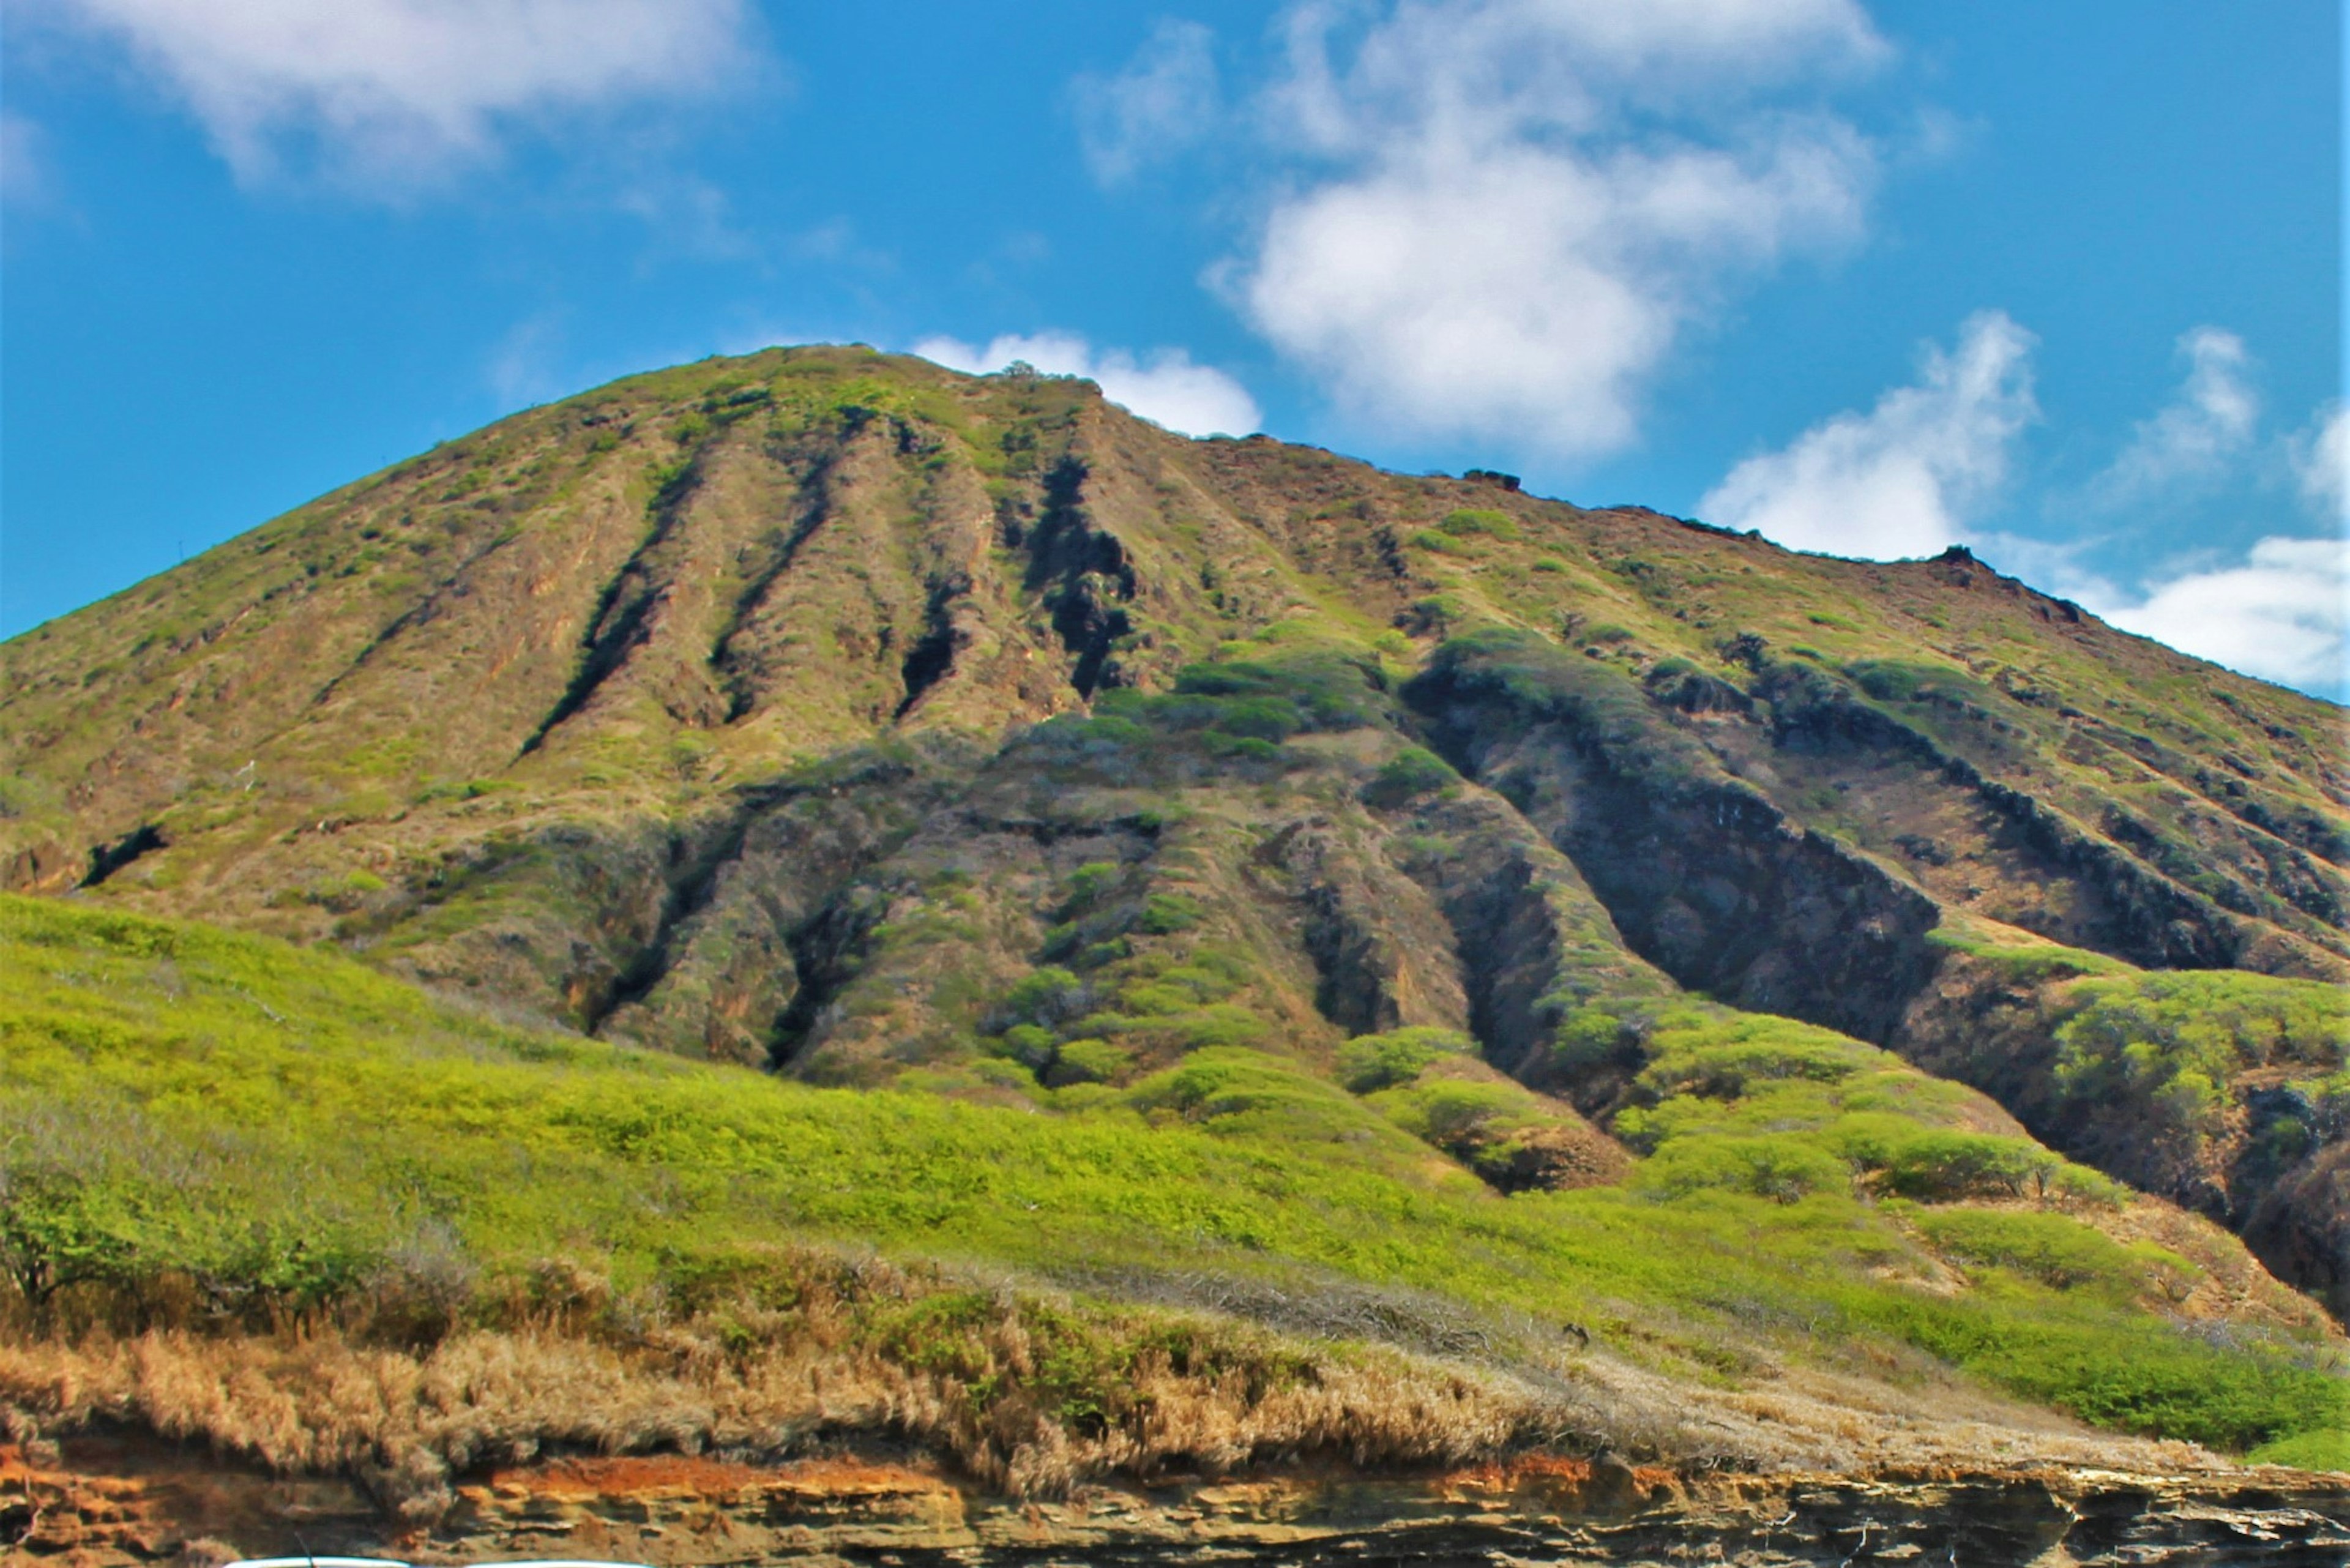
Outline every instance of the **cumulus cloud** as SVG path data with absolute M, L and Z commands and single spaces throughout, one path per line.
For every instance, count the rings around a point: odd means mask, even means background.
M 2240 563 L 2186 571 L 2157 583 L 2134 601 L 2086 604 L 2115 624 L 2240 671 L 2332 697 L 2345 694 L 2345 637 L 2350 630 L 2350 577 L 2346 577 L 2344 539 L 2273 536 L 2261 539 Z
M 1099 384 L 1106 398 L 1170 430 L 1187 435 L 1253 433 L 1262 422 L 1258 407 L 1244 387 L 1222 371 L 1193 362 L 1184 349 L 1161 348 L 1140 358 L 1122 349 L 1097 350 L 1076 335 L 1049 332 L 1034 336 L 1000 335 L 982 348 L 951 337 L 934 337 L 916 344 L 912 352 L 940 364 L 972 373 L 988 373 L 1021 361 L 1046 373 L 1085 377 Z
M 1289 13 L 1286 70 L 1263 108 L 1275 146 L 1304 163 L 1293 184 L 1271 204 L 1253 251 L 1226 275 L 1242 308 L 1270 341 L 1315 372 L 1340 404 L 1374 424 L 1403 434 L 1470 438 L 1587 457 L 1632 441 L 1645 384 L 1679 336 L 1718 306 L 1731 285 L 1792 252 L 1847 244 L 1861 233 L 1877 157 L 1852 125 L 1827 113 L 1773 100 L 1870 66 L 1887 51 L 1859 7 L 1846 0 L 1655 0 L 1573 4 L 1554 0 L 1406 0 L 1357 37 L 1345 25 L 1359 7 L 1306 3 Z
M 2140 422 L 2114 462 L 2089 483 L 2088 499 L 2106 510 L 2134 506 L 2203 487 L 2222 476 L 2251 445 L 2260 414 L 2260 401 L 2247 379 L 2249 358 L 2240 337 L 2206 325 L 2189 331 L 2178 340 L 2178 353 L 2189 368 L 2174 397 L 2152 417 Z
M 1080 76 L 1072 88 L 1082 151 L 1091 172 L 1104 186 L 1124 182 L 1145 166 L 1195 144 L 1213 127 L 1221 111 L 1221 93 L 1211 30 L 1197 23 L 1168 19 L 1159 21 L 1127 68 L 1114 77 Z
M 1964 322 L 1955 351 L 1926 345 L 1917 381 L 1885 392 L 1868 413 L 1843 412 L 1806 431 L 1785 449 L 1743 460 L 1700 502 L 1700 514 L 1721 525 L 1753 530 L 1793 548 L 1880 559 L 1929 555 L 1967 536 L 1969 517 L 2004 481 L 2013 441 L 2037 416 L 2032 379 L 2033 337 L 2003 313 L 1989 310 Z
M 2290 441 L 2289 454 L 2303 498 L 2310 506 L 2339 526 L 2350 523 L 2345 513 L 2350 509 L 2350 408 L 2337 402 L 2320 410 L 2308 429 Z
M 285 172 L 295 161 L 314 160 L 321 171 L 373 187 L 406 190 L 494 156 L 513 124 L 636 100 L 709 90 L 754 53 L 747 0 L 29 0 L 32 15 L 112 37 L 149 73 L 185 102 L 241 179 L 256 180 Z

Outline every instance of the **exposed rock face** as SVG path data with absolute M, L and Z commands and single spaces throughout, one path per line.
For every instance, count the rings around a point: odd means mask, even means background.
M 1931 899 L 1831 837 L 1807 831 L 1653 711 L 1624 676 L 1528 638 L 1451 644 L 1414 687 L 1411 699 L 1463 771 L 1494 786 L 1582 870 L 1632 948 L 1682 983 L 1751 1009 L 1788 1013 L 1881 1042 L 1936 961 L 1922 938 L 1939 919 Z
M 347 1483 L 278 1480 L 155 1449 L 92 1440 L 39 1462 L 0 1449 L 0 1524 L 14 1561 L 68 1563 L 96 1568 L 164 1561 L 216 1564 L 231 1553 L 372 1552 L 424 1563 L 590 1555 L 676 1566 L 756 1562 L 1142 1565 L 1217 1560 L 1263 1565 L 1572 1563 L 1659 1566 L 1697 1560 L 1773 1568 L 1879 1562 L 2194 1565 L 2198 1568 L 2336 1564 L 2350 1548 L 2350 1488 L 2285 1471 L 2234 1479 L 2054 1471 L 1921 1477 L 1691 1476 L 1606 1460 L 1548 1459 L 1388 1480 L 1326 1472 L 1087 1490 L 1063 1501 L 1014 1503 L 983 1495 L 921 1464 L 832 1459 L 767 1468 L 699 1459 L 578 1459 L 485 1472 L 463 1488 L 456 1507 L 431 1530 L 402 1533 Z
M 968 377 L 861 350 L 799 348 L 639 377 L 512 420 L 348 487 L 157 579 L 0 647 L 0 862 L 9 884 L 343 942 L 399 971 L 613 1037 L 847 1084 L 971 1063 L 1012 1023 L 1002 998 L 1049 968 L 1078 988 L 1182 928 L 1246 972 L 1220 1001 L 1262 1044 L 1321 1062 L 1350 1037 L 1416 1025 L 1466 1030 L 1486 1065 L 1556 1098 L 1551 1131 L 1444 1145 L 1498 1184 L 1572 1185 L 1622 1166 L 1598 1130 L 1642 1065 L 1641 1007 L 1688 991 L 1853 1033 L 1990 1092 L 2045 1140 L 2239 1229 L 2284 1276 L 2345 1305 L 2343 1030 L 2281 1058 L 2248 1033 L 2193 1067 L 2212 1087 L 2200 1120 L 2085 1116 L 2063 1042 L 2086 971 L 1984 966 L 1964 943 L 2063 942 L 2115 967 L 2350 980 L 2350 777 L 2339 711 L 2130 639 L 1966 556 L 1884 566 L 1826 560 L 1637 509 L 1586 510 L 1478 481 L 1408 477 L 1267 440 L 1186 441 L 1119 413 L 1084 382 Z M 1045 1083 L 1162 1065 L 1186 1041 L 1146 1028 L 1122 1046 L 1028 1063 Z M 1233 670 L 1312 658 L 1319 684 L 1284 711 Z M 1118 702 L 1141 695 L 1185 700 L 1119 740 Z

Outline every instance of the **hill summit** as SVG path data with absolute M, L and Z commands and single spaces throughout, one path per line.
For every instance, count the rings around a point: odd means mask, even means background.
M 990 1116 L 1184 1131 L 1471 1206 L 1551 1194 L 1794 1216 L 1822 1203 L 1881 1243 L 1869 1269 L 1941 1300 L 1986 1272 L 2053 1301 L 2095 1274 L 2097 1310 L 2336 1340 L 2275 1278 L 2350 1314 L 2350 1090 L 2341 983 L 2350 977 L 2350 780 L 2340 710 L 2125 635 L 1958 550 L 1884 565 L 1809 556 L 1655 511 L 1541 500 L 1503 474 L 1406 476 L 1269 438 L 1184 440 L 1122 412 L 1087 382 L 1017 372 L 975 378 L 859 348 L 812 348 L 698 362 L 518 415 L 327 496 L 144 584 L 0 647 L 0 857 L 9 887 L 123 917 L 184 917 L 345 953 L 501 1023 Z M 1852 1321 L 2093 1420 L 2247 1445 L 2292 1425 L 2203 1429 L 2033 1378 L 1964 1336 L 1855 1306 Z M 2106 1272 L 2049 1262 L 2044 1220 Z M 1313 1266 L 1380 1274 L 1343 1248 Z

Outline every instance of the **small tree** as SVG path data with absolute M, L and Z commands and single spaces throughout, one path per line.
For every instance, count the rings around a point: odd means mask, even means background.
M 0 1165 L 0 1266 L 36 1316 L 44 1319 L 56 1293 L 80 1283 L 123 1282 L 130 1272 L 138 1252 L 134 1214 L 121 1193 L 106 1184 L 90 1182 L 78 1173 L 54 1167 Z

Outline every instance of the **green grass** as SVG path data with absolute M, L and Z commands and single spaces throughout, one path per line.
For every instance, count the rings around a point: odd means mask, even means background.
M 2276 1464 L 2307 1469 L 2350 1472 L 2350 1429 L 2313 1431 L 2267 1443 L 2253 1450 L 2249 1457 L 2258 1462 Z
M 0 1109 L 9 1125 L 0 1247 L 17 1273 L 45 1247 L 53 1268 L 129 1288 L 165 1273 L 212 1281 L 234 1310 L 305 1311 L 435 1248 L 463 1257 L 484 1297 L 556 1258 L 596 1269 L 646 1300 L 710 1260 L 787 1239 L 868 1244 L 894 1252 L 1097 1272 L 1105 1267 L 1352 1279 L 1447 1295 L 1474 1307 L 1579 1315 L 1657 1363 L 1699 1376 L 1701 1347 L 1725 1329 L 1766 1337 L 1810 1325 L 1783 1353 L 1835 1355 L 1837 1346 L 1889 1339 L 1923 1348 L 2006 1387 L 2121 1428 L 2189 1436 L 2238 1449 L 2341 1428 L 2344 1387 L 2306 1346 L 2226 1348 L 2174 1330 L 2100 1276 L 2087 1288 L 2061 1289 L 2023 1268 L 1948 1300 L 1883 1282 L 1919 1259 L 1918 1245 L 1849 1173 L 1803 1188 L 1664 1182 L 1503 1199 L 1467 1179 L 1430 1179 L 1376 1107 L 1288 1060 L 1245 1052 L 1210 1052 L 1121 1093 L 1082 1085 L 1084 1111 L 1039 1114 L 905 1093 L 825 1090 L 504 1023 L 445 1003 L 352 962 L 256 939 L 39 900 L 0 901 L 7 987 L 0 998 Z M 1676 1023 L 1648 1131 L 1662 1159 L 1690 1149 L 1719 1160 L 1765 1137 L 1819 1157 L 1851 1108 L 1943 1093 L 1869 1049 L 1810 1030 L 1787 1054 L 1692 1013 Z M 1741 1117 L 1789 1116 L 1766 1085 L 1842 1096 L 1818 1131 L 1754 1131 Z

